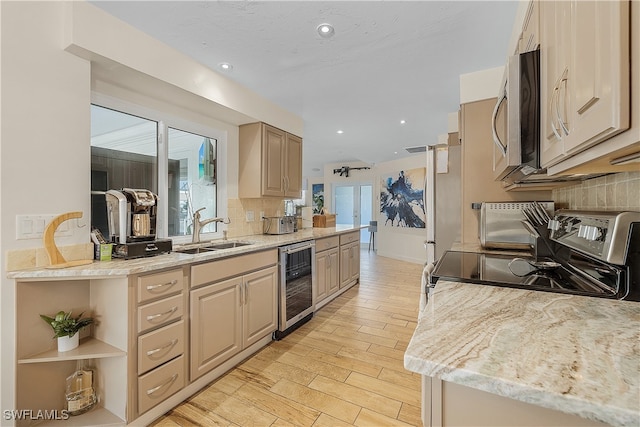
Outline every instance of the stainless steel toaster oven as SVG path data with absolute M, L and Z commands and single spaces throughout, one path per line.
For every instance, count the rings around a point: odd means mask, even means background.
M 526 230 L 521 221 L 525 219 L 522 212 L 523 208 L 529 207 L 532 202 L 483 202 L 480 209 L 480 213 L 479 236 L 482 247 L 493 249 L 530 249 L 534 242 L 530 232 Z M 553 217 L 555 206 L 554 202 L 538 202 L 552 218 Z
M 278 217 L 263 217 L 263 234 L 268 234 L 275 235 L 292 233 L 296 231 L 296 218 L 293 216 L 280 216 Z

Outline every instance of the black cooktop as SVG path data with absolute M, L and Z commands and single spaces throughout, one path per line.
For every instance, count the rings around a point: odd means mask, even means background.
M 611 298 L 617 298 L 618 284 L 619 279 L 614 273 L 589 265 L 582 260 L 576 260 L 577 264 L 581 261 L 586 272 L 579 269 L 568 263 L 555 263 L 552 259 L 537 260 L 550 262 L 547 264 L 539 264 L 549 268 L 533 267 L 528 261 L 534 262 L 532 257 L 470 252 L 452 251 L 447 251 L 437 263 L 431 277 L 432 284 L 436 284 L 437 280 L 444 280 L 542 291 Z M 598 276 L 597 280 L 590 279 L 591 272 Z

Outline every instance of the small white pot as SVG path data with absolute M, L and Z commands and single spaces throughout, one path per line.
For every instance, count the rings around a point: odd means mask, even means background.
M 79 344 L 79 332 L 70 337 L 66 336 L 57 338 L 58 342 L 58 352 L 65 352 L 77 348 Z

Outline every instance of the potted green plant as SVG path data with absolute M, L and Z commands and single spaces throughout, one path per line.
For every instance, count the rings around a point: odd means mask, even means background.
M 79 336 L 78 331 L 94 322 L 94 318 L 88 317 L 82 318 L 83 312 L 76 317 L 72 317 L 72 312 L 59 311 L 54 317 L 51 317 L 41 314 L 40 317 L 51 326 L 54 332 L 54 338 L 58 338 L 58 351 L 62 352 L 71 350 L 75 348 L 79 345 Z

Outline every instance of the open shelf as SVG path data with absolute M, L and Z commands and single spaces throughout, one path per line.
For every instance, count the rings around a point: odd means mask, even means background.
M 80 341 L 80 345 L 75 349 L 64 352 L 59 352 L 55 349 L 35 354 L 29 357 L 19 359 L 18 364 L 39 363 L 74 360 L 105 358 L 126 356 L 126 352 L 118 348 L 92 337 L 88 337 Z
M 110 426 L 124 426 L 126 425 L 125 421 L 121 419 L 111 412 L 102 407 L 97 407 L 92 410 L 83 414 L 76 416 L 69 416 L 69 418 L 65 420 L 49 420 L 37 423 L 38 427 L 52 426 L 59 427 L 57 426 L 72 427 L 99 426 L 103 427 Z

